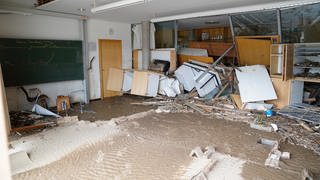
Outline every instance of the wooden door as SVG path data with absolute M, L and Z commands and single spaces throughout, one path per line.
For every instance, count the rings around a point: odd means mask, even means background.
M 107 90 L 107 84 L 108 78 L 109 68 L 122 68 L 122 41 L 120 40 L 99 40 L 99 49 L 100 69 L 100 74 L 101 96 L 102 100 L 104 98 L 121 95 L 121 93 L 120 92 L 110 91 Z

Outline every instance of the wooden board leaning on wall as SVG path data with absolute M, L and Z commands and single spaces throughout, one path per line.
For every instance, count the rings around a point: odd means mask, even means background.
M 275 43 L 279 43 L 280 41 L 280 36 L 276 35 L 277 36 L 237 36 L 236 39 L 236 44 L 239 61 L 240 65 L 254 65 L 259 64 L 267 66 L 270 66 L 270 45 Z

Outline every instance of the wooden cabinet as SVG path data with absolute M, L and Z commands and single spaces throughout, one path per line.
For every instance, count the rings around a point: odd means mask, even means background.
M 293 45 L 291 44 L 272 44 L 270 47 L 270 76 L 274 78 L 279 78 L 285 81 L 292 79 L 293 75 L 292 71 L 293 61 Z
M 232 42 L 232 36 L 230 27 L 218 27 L 216 28 L 206 28 L 196 29 L 194 30 L 195 34 L 196 40 L 203 40 L 202 37 L 202 33 L 207 33 L 208 35 L 208 39 L 205 40 L 208 40 L 224 42 Z
M 303 82 L 297 81 L 292 80 L 284 81 L 280 78 L 271 78 L 272 83 L 276 92 L 278 99 L 269 101 L 266 102 L 274 105 L 276 109 L 277 108 L 280 109 L 291 104 L 298 103 L 302 103 L 303 95 L 303 89 L 304 85 Z
M 228 49 L 232 46 L 232 43 L 217 42 L 213 42 L 197 41 L 193 41 L 189 42 L 189 48 L 194 48 L 207 49 L 209 57 L 210 56 L 215 56 L 219 57 L 220 56 Z M 227 57 L 236 57 L 236 54 L 234 49 L 227 54 Z

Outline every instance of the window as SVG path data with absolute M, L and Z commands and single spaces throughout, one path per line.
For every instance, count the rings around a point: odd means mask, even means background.
M 281 17 L 283 43 L 289 43 L 312 42 L 320 42 L 320 3 L 316 4 L 308 5 L 287 9 L 281 10 Z
M 233 24 L 235 36 L 259 36 L 278 35 L 277 15 L 277 11 L 275 10 L 271 10 L 273 11 L 264 11 L 236 14 L 231 16 Z
M 155 30 L 156 28 L 155 37 L 155 42 L 156 48 L 174 48 L 175 46 L 175 22 L 173 21 L 167 21 L 169 22 L 165 22 L 155 23 Z

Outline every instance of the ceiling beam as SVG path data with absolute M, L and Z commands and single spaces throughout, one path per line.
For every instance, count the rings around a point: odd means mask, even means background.
M 14 12 L 21 13 L 22 16 L 23 14 L 30 15 L 42 15 L 51 16 L 60 17 L 76 19 L 87 19 L 87 16 L 79 15 L 78 14 L 66 13 L 59 12 L 46 10 L 37 9 L 19 8 L 12 7 L 8 6 L 0 6 L 0 9 L 4 11 L 10 11 Z

